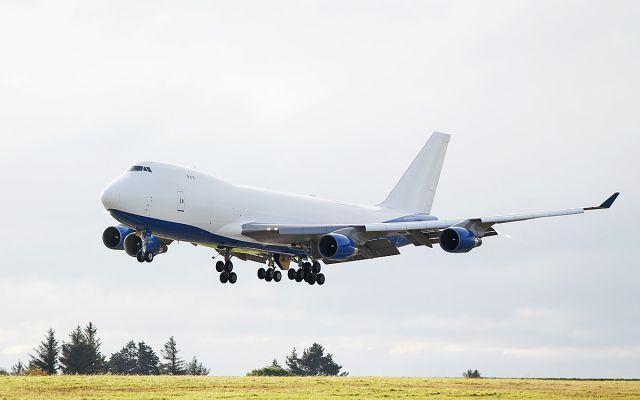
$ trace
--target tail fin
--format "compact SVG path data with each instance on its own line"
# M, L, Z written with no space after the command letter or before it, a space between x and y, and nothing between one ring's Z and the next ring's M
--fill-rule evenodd
M405 211L412 213L420 213L429 214L431 210L441 171L450 137L450 135L438 132L434 132L420 152L393 189L385 201L380 206L393 209Z

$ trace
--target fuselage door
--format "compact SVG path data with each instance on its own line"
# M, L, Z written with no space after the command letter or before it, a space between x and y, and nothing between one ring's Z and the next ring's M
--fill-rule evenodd
M184 192L182 191L178 191L177 194L177 211L180 212L184 212L185 210L185 201Z

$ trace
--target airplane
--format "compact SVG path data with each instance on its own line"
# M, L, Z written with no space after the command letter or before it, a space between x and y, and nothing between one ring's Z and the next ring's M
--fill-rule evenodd
M378 205L361 205L263 189L227 182L191 169L159 162L145 161L136 163L105 188L101 194L101 202L109 214L121 224L106 228L102 236L104 245L110 249L120 250L142 262L152 262L156 256L167 252L169 245L175 241L212 248L217 254L212 258L223 257L215 264L221 283L235 284L238 278L233 268L232 258L264 264L257 271L258 278L268 282L280 282L284 270L291 281L322 285L326 282L321 262L326 265L398 255L401 247L409 245L432 247L437 244L447 253L466 253L481 245L484 238L497 235L494 225L541 218L569 215L610 208L620 193L615 193L598 206L514 215L441 220L430 214L450 137L446 133L434 132L385 200Z

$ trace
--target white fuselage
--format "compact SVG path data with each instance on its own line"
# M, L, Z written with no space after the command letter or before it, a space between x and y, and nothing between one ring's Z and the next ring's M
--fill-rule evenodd
M145 170L127 171L116 179L103 191L102 200L105 207L115 218L137 230L151 229L148 225L158 226L152 230L164 230L163 236L171 239L213 244L211 239L199 239L193 236L193 227L221 237L247 242L258 242L241 234L243 224L255 222L259 223L322 224L357 224L388 221L407 215L407 213L378 206L366 206L328 200L315 197L292 194L232 184L187 168L156 162L139 162L136 166L145 166Z

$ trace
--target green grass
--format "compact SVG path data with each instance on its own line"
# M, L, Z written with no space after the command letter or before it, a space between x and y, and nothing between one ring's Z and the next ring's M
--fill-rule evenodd
M329 399L362 397L368 399L397 398L460 399L640 399L640 381L601 381L502 379L372 378L349 377L345 378L277 378L253 377L166 377L81 376L20 377L0 377L0 399L166 399L237 399L256 398L279 399Z

